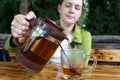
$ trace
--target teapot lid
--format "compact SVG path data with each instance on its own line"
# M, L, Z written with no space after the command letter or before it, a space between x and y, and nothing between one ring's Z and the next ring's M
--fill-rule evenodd
M65 33L63 32L64 30L62 27L56 24L51 20L48 18L38 18L42 21L44 22L42 23L45 23L47 27L46 30L47 28L47 33L57 39L61 41L64 39L67 39L67 37Z
M64 30L62 27L54 23L51 19L47 18L43 18L39 17L38 19L35 18L29 21L30 25L31 28L35 27L37 24L38 22L39 24L39 21L46 25L46 30L48 34L57 39L61 41L64 39L67 39L67 37L65 33L63 32Z

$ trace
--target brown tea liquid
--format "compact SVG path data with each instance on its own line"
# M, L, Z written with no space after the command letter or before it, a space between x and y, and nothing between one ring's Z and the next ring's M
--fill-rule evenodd
M64 66L63 65L62 70L65 76L71 77L75 77L83 75L82 74L82 70L84 69L80 68L75 68L77 69L73 68L68 68Z
M29 50L23 50L21 51L25 51L21 53L26 54L26 57L30 59L32 61L36 63L41 65L45 65L51 57L57 48L58 46L58 44L48 40L42 37L38 37L35 39L30 41L33 41L29 43L30 45L24 48L27 48ZM29 41L28 39L27 41ZM31 44L32 43L34 44Z

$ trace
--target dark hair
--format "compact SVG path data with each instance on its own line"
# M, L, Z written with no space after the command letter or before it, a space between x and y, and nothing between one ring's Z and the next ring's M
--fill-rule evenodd
M58 4L60 4L61 5L64 0L58 0ZM84 5L84 0L82 0L82 4Z
M61 5L64 0L58 0L58 4L60 4Z

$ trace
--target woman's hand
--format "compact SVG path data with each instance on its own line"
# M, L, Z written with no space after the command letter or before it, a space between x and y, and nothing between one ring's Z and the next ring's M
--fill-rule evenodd
M36 16L34 12L32 11L29 12L29 13L25 15L19 14L15 16L11 24L11 33L13 36L13 37L18 39L18 43L21 44L24 42L26 33L29 31L29 25L30 25L28 21L29 20L34 19L32 18L36 18ZM13 42L15 43L14 40Z

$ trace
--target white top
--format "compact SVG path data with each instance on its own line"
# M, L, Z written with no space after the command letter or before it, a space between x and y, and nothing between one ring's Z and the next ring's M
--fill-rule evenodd
M53 64L60 64L61 62L60 58L61 54L60 53L61 49L60 45L56 50L54 54L50 60L50 63ZM62 48L65 49L63 48L68 48L68 41L67 40L63 40L61 43ZM66 37L69 39L69 42L72 42L73 36L74 35L71 35L69 36Z

